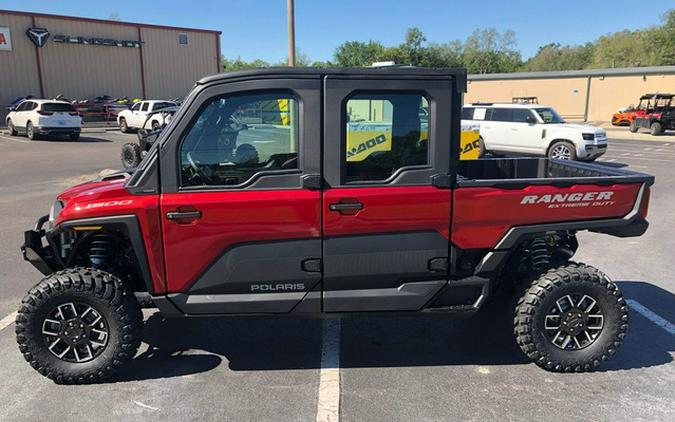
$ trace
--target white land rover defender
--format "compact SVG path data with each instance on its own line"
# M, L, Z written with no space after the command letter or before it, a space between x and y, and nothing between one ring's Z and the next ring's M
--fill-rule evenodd
M546 156L551 158L586 161L593 161L602 155L607 151L607 135L604 129L589 125L566 123L560 115L551 107L537 104L511 103L474 103L463 107L461 124L478 126L480 132L481 154L486 152Z

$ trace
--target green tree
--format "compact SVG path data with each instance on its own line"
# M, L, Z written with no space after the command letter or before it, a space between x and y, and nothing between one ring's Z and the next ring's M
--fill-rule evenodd
M522 64L520 52L516 48L516 41L515 34L512 30L507 30L500 34L495 28L490 28L483 30L475 30L467 39L463 46L462 57L462 61L469 73L487 73L510 72L516 71Z
M383 55L385 48L381 43L372 40L367 42L353 41L346 42L337 47L334 54L335 63L339 66L344 67L360 67L369 66L374 62L379 61Z

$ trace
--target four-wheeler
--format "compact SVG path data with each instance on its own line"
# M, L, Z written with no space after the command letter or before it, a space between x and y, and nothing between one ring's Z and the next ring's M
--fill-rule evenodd
M16 320L16 338L23 357L41 374L63 384L97 382L114 374L133 358L141 341L143 321L139 300L151 299L163 317L236 316L335 316L377 312L399 315L415 312L436 317L477 312L489 298L507 298L502 292L515 291L514 336L522 351L538 365L551 371L572 372L593 370L615 354L628 328L628 307L616 284L597 268L571 261L579 245L576 233L584 230L619 237L640 236L647 228L646 216L653 176L594 164L541 158L501 158L460 161L461 99L466 87L465 69L426 69L401 67L378 69L271 68L220 74L200 80L136 169L75 186L58 195L48 215L39 218L34 228L26 231L22 254L45 276L23 298ZM369 122L382 132L354 147L347 140L362 129L348 124L347 115L370 113ZM420 107L428 107L427 131L423 131ZM389 137L389 148L379 147Z
M148 114L142 128L137 131L138 143L127 143L123 145L121 155L122 166L126 169L132 169L138 166L147 152L156 140L160 133L169 122L178 109L177 105L152 112ZM158 125L156 122L160 122Z
M78 140L81 132L81 118L71 104L65 101L53 100L30 99L24 101L10 111L5 120L11 136L15 136L22 132L31 140L37 139L42 135L68 135L71 140Z
M121 111L117 114L117 122L121 132L126 133L131 131L144 128L144 126L150 113L171 107L175 107L178 105L171 101L155 100L150 101L141 101L133 104L130 109L128 109ZM159 129L163 123L159 118L155 119L151 119L150 123L153 130ZM156 114L156 118L162 115Z
M611 124L615 126L630 126L636 116L643 115L651 110L652 106L652 100L659 94L650 93L640 96L639 102L637 106L631 105L626 108L619 109L617 113L613 114L611 120Z
M523 103L474 103L464 107L462 111L462 124L479 125L480 135L481 155L485 152L539 156L557 159L576 160L591 162L603 155L607 150L607 135L605 130L594 126L567 123L553 108L544 105Z
M657 94L654 98L651 108L641 115L637 115L630 126L630 131L634 133L641 128L646 128L650 130L651 135L658 136L664 134L665 130L675 129L675 104L671 103L675 94Z

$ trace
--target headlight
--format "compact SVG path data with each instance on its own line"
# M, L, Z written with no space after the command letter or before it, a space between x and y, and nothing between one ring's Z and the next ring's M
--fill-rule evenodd
M49 216L47 226L48 230L53 228L55 219L57 218L63 208L64 204L60 201L56 200L52 205L49 212Z
M595 134L593 133L583 133L582 136L584 140L590 141L594 140L595 136Z

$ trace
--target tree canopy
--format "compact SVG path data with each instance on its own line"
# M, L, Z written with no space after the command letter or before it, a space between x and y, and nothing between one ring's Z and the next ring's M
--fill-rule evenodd
M523 60L517 46L516 34L510 30L501 32L493 28L477 29L463 41L454 40L441 43L430 42L419 28L413 26L407 30L403 41L399 45L387 46L376 40L362 41L346 41L336 48L331 61L312 61L300 51L296 54L296 66L337 67L366 67L375 62L392 61L397 64L424 67L465 67L471 74L526 71L575 70L598 68L675 65L675 9L671 9L663 16L661 25L634 31L625 30L602 36L596 40L582 45L564 45L553 43L541 46L533 57ZM287 65L285 60L274 65L262 60L244 61L239 58L233 59L222 58L223 70L227 71L240 69Z

